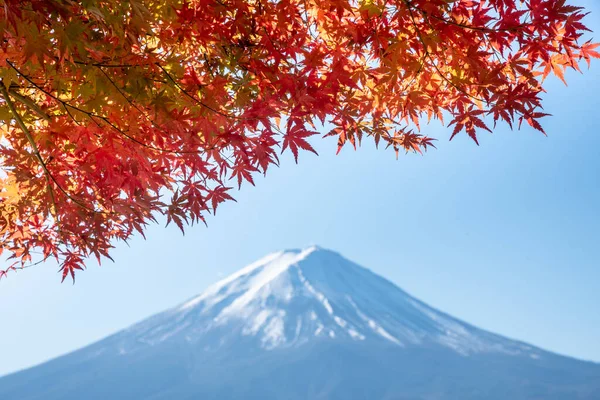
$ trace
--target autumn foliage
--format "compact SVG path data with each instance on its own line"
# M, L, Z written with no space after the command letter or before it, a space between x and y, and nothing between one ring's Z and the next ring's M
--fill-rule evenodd
M551 73L563 80L566 68L579 70L581 61L600 56L594 43L582 41L584 11L561 0L131 0L8 0L0 1L0 250L16 261L10 270L30 264L35 254L60 260L63 278L81 268L88 257L106 258L115 240L126 240L160 215L181 227L201 221L221 203L230 199L231 179L239 186L278 162L279 151L291 151L296 159L301 150L315 152L307 139L316 133L315 123L330 128L324 135L337 137L339 150L348 143L354 147L366 138L399 151L422 152L434 140L420 133L422 123L436 118L452 127L451 137L463 131L477 142L477 130L489 130L498 121L520 126L523 122L540 131L542 81Z

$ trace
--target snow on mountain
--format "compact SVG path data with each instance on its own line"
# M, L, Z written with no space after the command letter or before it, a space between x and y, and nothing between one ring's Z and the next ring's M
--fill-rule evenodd
M300 250L288 250L271 254L211 286L198 296L89 346L35 367L0 378L0 400L193 400L506 400L600 400L600 365L564 357L481 330L435 309L412 297L390 282L334 252L316 247Z
M238 336L247 336L255 339L258 346L265 350L301 345L316 340L359 341L384 341L399 347L422 346L444 346L462 355L487 353L523 354L533 358L541 357L541 352L533 347L497 336L473 327L434 309L412 297L388 281L328 250L314 246L301 250L288 250L270 254L211 286L198 296L156 317L130 328L121 347L121 352L131 351L143 344L153 345L177 337L192 343L200 341L207 350L221 347ZM211 332L218 332L219 341L215 343L205 339L212 336Z

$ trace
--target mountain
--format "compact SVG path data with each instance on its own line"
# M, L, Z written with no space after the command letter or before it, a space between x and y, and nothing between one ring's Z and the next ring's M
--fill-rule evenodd
M87 347L32 368L0 378L0 400L80 400L111 399L184 400L188 399L217 400L318 400L322 399L359 400L535 400L600 400L600 365L560 356L477 328L439 311L412 297L387 280L329 250L313 247L307 249L282 251L269 255L210 287L197 297Z

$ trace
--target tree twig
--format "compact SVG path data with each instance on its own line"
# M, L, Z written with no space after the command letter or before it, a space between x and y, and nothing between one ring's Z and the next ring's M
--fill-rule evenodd
M28 97L22 95L17 92L13 89L8 89L8 93L17 100L26 106L35 113L46 121L50 121L51 119L37 104Z
M32 149L33 154L43 169L47 182L47 186L53 207L54 215L58 227L59 225L58 208L56 202L54 190L52 186L51 181L57 182L48 169L39 151L39 149L27 127L23 121L20 115L17 111L2 80L0 83L0 93L4 99L12 115L26 137Z

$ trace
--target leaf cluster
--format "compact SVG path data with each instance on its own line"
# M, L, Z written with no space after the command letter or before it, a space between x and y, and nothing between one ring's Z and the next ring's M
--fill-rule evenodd
M232 200L230 178L239 186L278 163L279 149L292 152L297 162L301 150L315 152L309 141L317 122L333 127L324 135L338 137L338 152L349 143L356 147L365 137L398 151L422 153L434 140L419 131L422 120L450 118L452 137L463 131L477 142L477 131L489 130L485 118L520 125L523 121L541 131L543 81L551 72L563 80L566 68L579 69L579 62L600 56L596 44L582 41L584 11L561 0L152 0L5 0L0 2L0 250L16 261L11 270L29 265L34 251L61 261L63 279L81 269L89 256L108 257L115 240L127 240L161 214L183 231L185 225L204 221L223 201Z

